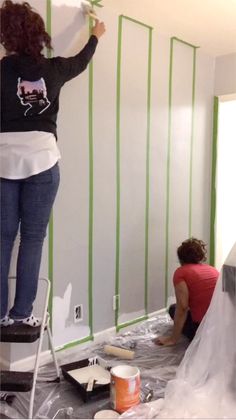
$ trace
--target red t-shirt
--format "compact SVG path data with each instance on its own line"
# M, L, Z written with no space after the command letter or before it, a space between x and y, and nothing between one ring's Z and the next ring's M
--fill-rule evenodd
M179 268L174 272L173 282L175 286L183 281L186 283L188 289L189 295L189 307L192 318L194 322L200 323L206 312L210 304L216 283L219 273L215 268L206 264L185 264Z

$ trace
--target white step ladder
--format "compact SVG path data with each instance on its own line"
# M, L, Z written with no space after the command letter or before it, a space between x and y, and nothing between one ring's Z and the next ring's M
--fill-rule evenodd
M11 392L27 392L31 391L28 415L29 420L33 418L33 413L35 393L36 384L40 363L40 358L44 334L47 333L48 339L53 361L55 366L56 376L52 382L60 382L60 373L52 340L52 336L49 323L50 321L50 317L48 311L48 307L50 291L50 287L51 285L49 279L40 277L39 282L44 283L46 287L45 297L43 306L42 323L39 327L32 327L22 324L18 325L14 324L7 327L1 327L0 336L0 342L19 343L31 343L38 340L38 344L37 348L34 368L33 372L2 371L0 373L0 391ZM10 279L17 279L14 277L10 277Z

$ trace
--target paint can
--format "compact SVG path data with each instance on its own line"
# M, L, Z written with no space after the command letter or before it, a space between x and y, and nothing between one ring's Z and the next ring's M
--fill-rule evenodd
M112 368L110 372L111 376L110 396L111 400L112 408L120 413L124 412L135 405L139 404L140 400L140 386L141 382L140 377L140 370L136 367L125 365L121 365Z
M95 414L94 419L114 419L119 417L119 413L115 412L117 411L109 410L103 410L99 411Z

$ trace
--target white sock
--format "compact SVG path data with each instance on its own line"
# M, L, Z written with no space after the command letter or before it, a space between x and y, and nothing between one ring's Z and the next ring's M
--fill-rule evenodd
M14 320L12 319L7 315L5 317L0 320L0 325L3 326L9 326L14 324Z
M17 323L27 325L28 325L32 327L37 327L41 325L43 319L35 317L32 313L29 317L24 318L20 319L16 319L14 320L16 324Z

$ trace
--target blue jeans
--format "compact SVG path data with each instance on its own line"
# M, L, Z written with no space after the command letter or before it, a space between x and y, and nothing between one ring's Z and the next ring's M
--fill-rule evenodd
M14 243L19 228L20 226L20 242L17 260L16 285L16 290L14 304L9 313L10 317L14 319L26 318L31 314L34 302L37 292L39 274L43 244L52 207L55 199L59 184L60 177L58 163L51 168L36 175L23 179L12 180L0 178L1 200L1 319L7 314L8 304L8 278L12 251Z

